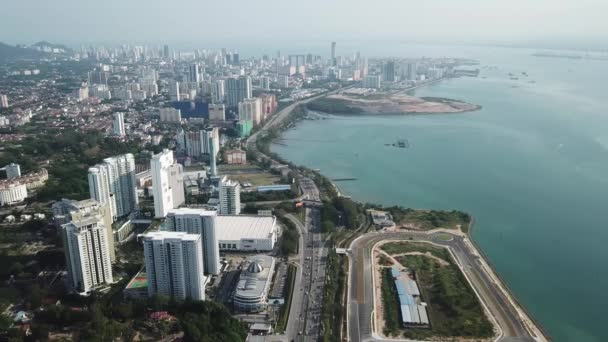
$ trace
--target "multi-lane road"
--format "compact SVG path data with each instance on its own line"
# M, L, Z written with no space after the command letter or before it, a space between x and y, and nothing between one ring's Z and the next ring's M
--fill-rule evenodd
M301 232L298 271L296 277L296 283L294 287L289 319L286 334L290 340L299 341L318 341L321 331L321 315L323 299L323 291L325 278L327 250L320 229L320 214L318 208L308 206L305 210L305 221L303 226L300 222L295 222ZM305 197L312 201L320 201L319 192L313 180L301 176L299 183ZM288 216L293 221L298 221L294 216Z
M421 232L387 232L383 233L369 233L361 236L353 241L350 247L349 256L351 258L349 279L348 329L349 342L385 340L376 334L373 328L374 315L374 300L372 252L373 246L384 240L407 240L429 242L446 247L450 249L458 264L472 284L474 289L498 326L499 330L497 339L501 341L543 341L548 340L534 324L524 311L515 303L499 280L491 272L474 247L464 236L452 234L452 239L448 241L439 237L437 233L428 234Z

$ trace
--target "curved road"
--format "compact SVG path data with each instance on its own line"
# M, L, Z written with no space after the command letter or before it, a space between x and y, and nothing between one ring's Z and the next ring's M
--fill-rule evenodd
M452 234L452 240L446 241L438 236L447 233L401 232L384 232L382 233L369 233L361 236L351 243L349 254L351 267L349 276L348 333L350 341L376 341L385 340L377 336L372 328L374 301L373 280L371 252L374 245L384 240L407 240L429 242L446 247L450 250L460 268L472 284L475 291L500 328L498 341L543 341L547 340L527 316L510 298L499 281L488 272L484 263L476 250L463 236Z

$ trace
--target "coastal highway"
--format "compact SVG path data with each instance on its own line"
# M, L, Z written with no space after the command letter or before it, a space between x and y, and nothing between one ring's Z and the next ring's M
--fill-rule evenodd
M318 208L308 206L305 210L305 221L303 225L295 216L289 214L285 216L295 223L300 232L299 253L295 259L298 269L296 276L287 326L285 333L290 341L318 341L321 331L321 313L323 301L323 293L326 267L325 263L328 251L325 247L325 242L320 231L320 214ZM305 197L314 200L319 200L319 191L312 180L301 176L299 183Z
M374 296L371 252L374 245L385 240L407 240L425 242L429 242L449 248L455 258L458 265L472 283L475 290L500 328L499 341L546 341L547 339L520 308L513 301L503 287L500 281L490 274L485 263L471 243L467 241L467 237L451 233L452 239L447 241L438 237L447 233L403 232L375 232L360 236L352 242L349 250L350 264L348 303L348 331L349 341L378 341L385 340L378 336L372 328L374 304Z

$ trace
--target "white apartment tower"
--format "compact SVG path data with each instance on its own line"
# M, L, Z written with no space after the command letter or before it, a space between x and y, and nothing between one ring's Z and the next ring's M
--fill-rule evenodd
M126 215L138 209L138 199L136 190L135 173L135 164L133 154L125 154L118 156L104 159L103 163L96 165L88 169L88 179L91 198L103 204L109 204L110 206L113 219Z
M195 300L205 300L202 249L201 235L195 234L189 234L182 232L157 231L141 235L143 241L146 272L148 280L148 295L152 296L156 294L173 297L180 300L188 298Z
M82 215L76 219L62 226L63 239L69 280L71 286L80 293L87 293L96 288L102 285L111 284L113 281L108 237L107 233L107 229L104 225L102 216L96 213Z
M201 154L211 155L212 151L216 156L219 152L219 129L216 127L210 127L200 131L201 135L200 142L201 140ZM213 147L209 142L211 139L213 142Z
M165 149L163 151L153 156L151 160L151 167L153 191L155 214L155 218L161 218L166 216L168 211L184 203L183 172L181 165L175 163L173 151Z
M113 118L113 134L120 137L124 137L126 133L125 132L124 117L124 113L120 112L115 112Z
M203 246L202 253L202 257L204 261L204 269L205 273L214 274L219 274L220 268L219 247L216 229L216 211L200 209L180 208L170 210L167 215L166 224L166 230L176 232L185 232L191 234L197 234L201 236Z
M262 120L263 114L262 107L262 103L261 99L256 97L257 98L248 98L239 103L238 106L239 120L249 121L253 122L254 126L259 124Z
M219 197L220 203L220 207L219 207L221 215L239 215L241 210L240 195L240 186L238 182L232 181L224 177L220 182Z

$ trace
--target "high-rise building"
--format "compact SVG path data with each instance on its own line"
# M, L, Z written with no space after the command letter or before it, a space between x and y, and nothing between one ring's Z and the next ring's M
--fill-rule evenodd
M240 63L239 53L235 53L237 52L233 53L232 58L232 64L235 65L239 65Z
M240 102L247 98L252 98L252 91L251 78L248 76L242 76L238 78L230 78L226 80L227 100L227 105L230 107L237 107Z
M156 218L164 218L169 210L175 208L173 200L173 192L171 186L170 167L174 164L173 151L165 149L163 151L157 154L153 155L150 163L151 165L152 181L154 202L155 214Z
M331 45L331 64L332 66L336 66L336 42L332 42Z
M102 216L95 212L87 214L82 214L68 223L62 226L63 243L64 247L69 280L71 287L81 293L88 293L92 290L101 286L113 283L111 264L110 249L107 232L107 227L105 227Z
M198 64L193 64L189 66L189 71L188 78L189 82L194 83L198 83L202 80L201 79L199 72L199 68Z
M387 61L383 66L383 80L387 82L394 82L395 80L395 62L393 61Z
M88 81L89 85L107 85L107 73L103 70L99 71L92 71L88 72Z
M219 274L220 269L219 246L217 236L216 218L217 214L215 211L200 209L180 208L170 210L167 215L165 229L169 231L180 232L185 232L189 234L197 234L201 236L203 246L202 253L202 257L204 261L204 272L210 274Z
M368 88L379 89L381 86L381 77L378 75L368 75L363 78L362 85L363 88Z
M211 92L212 102L216 103L220 103L224 102L225 98L225 81L223 80L217 80L212 84L211 88Z
M216 177L217 175L217 167L216 162L217 154L215 153L211 153L210 156L210 171L211 177ZM215 149L216 151L215 143L214 139L210 137L209 142L210 150L214 151Z
M259 124L262 120L263 116L262 103L262 99L255 97L257 98L248 98L244 100L238 104L238 108L239 120L252 121L254 126Z
M113 219L124 216L138 209L138 201L135 178L135 164L133 154L126 154L118 156L104 159L103 163L94 166L89 168L88 175L89 186L91 198L103 204L110 204Z
M266 76L265 76L260 79L261 88L265 90L269 90L270 88L270 78Z
M11 179L21 177L21 174L20 165L15 163L11 163L4 167L6 173L7 179Z
M9 108L8 99L7 95L0 95L0 108Z
M160 122L164 122L177 123L181 122L181 110L172 108L160 108L159 113Z
M113 130L113 134L120 137L124 137L126 133L125 131L124 118L124 113L120 112L116 112L113 116L113 127L112 125Z
M209 120L214 121L225 121L225 105L220 103L219 104L215 104L211 103L213 104L209 104Z
M141 235L144 249L144 255L148 285L148 295L153 296L157 294L172 297L179 300L183 300L187 298L194 300L205 300L205 294L204 287L205 279L203 272L202 241L201 235L179 232L157 231Z
M289 88L289 76L285 75L282 75L278 77L279 83L279 87L282 88Z
M200 141L202 145L201 149L201 153L207 155L211 155L212 153L217 156L219 152L220 147L219 138L219 129L216 127L209 127L200 131L201 136ZM210 139L214 143L212 147L209 143Z
M165 59L169 59L170 58L170 54L169 47L168 45L164 45L163 52L163 56Z
M262 107L263 115L262 113L263 118L261 119L265 120L267 117L275 112L277 108L277 105L276 96L272 94L262 94L261 93L260 98L262 102Z
M219 197L220 203L219 210L220 214L225 215L236 215L240 214L241 209L240 194L240 185L238 182L227 179L227 177L223 177L220 182Z
M107 233L107 240L109 248L111 262L114 262L115 258L114 243L114 233L112 227L113 220L109 205L100 203L92 199L87 199L79 201L63 199L52 204L53 221L58 225L63 225L73 220L79 220L85 216L98 215L102 216L102 221Z
M180 90L180 86L179 82L171 82L169 85L169 92L170 100L176 102L181 100Z
M414 62L410 62L412 63L408 63L407 68L407 79L413 81L415 81L417 76L417 64Z

